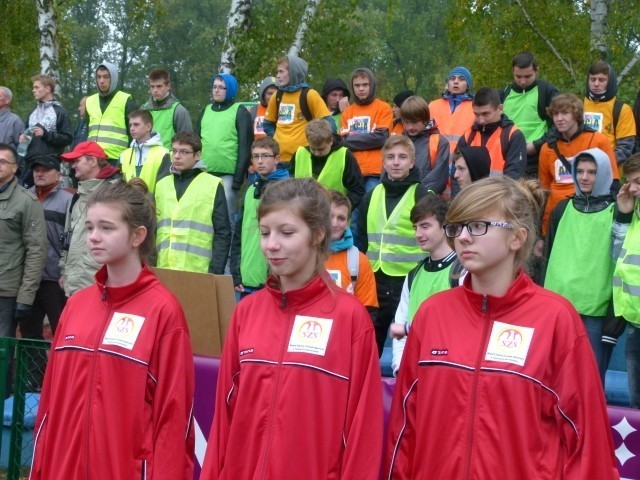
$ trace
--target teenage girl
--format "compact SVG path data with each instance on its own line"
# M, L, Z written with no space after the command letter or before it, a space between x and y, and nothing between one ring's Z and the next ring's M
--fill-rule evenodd
M36 439L30 480L94 479L126 480L137 479L193 479L194 434L191 422L194 387L193 359L188 331L183 311L176 298L163 286L143 261L154 248L155 210L146 193L146 184L137 178L126 184L121 182L105 185L89 198L86 223L89 247L93 258L104 266L95 274L96 283L70 297L63 313L52 345L35 426Z
M261 247L272 271L265 288L243 299L235 309L223 351L217 389L214 419L209 439L201 480L222 479L300 479L311 480L342 479L378 479L383 433L382 416L381 380L373 326L367 311L356 298L335 285L323 268L331 233L331 214L329 193L312 178L283 180L269 185L258 208Z
M416 314L406 345L393 400L385 460L385 479L427 478L442 479L500 478L506 480L529 478L540 480L617 479L613 445L602 388L591 348L579 315L567 300L534 284L523 269L536 237L541 192L533 186L538 182L519 183L507 177L491 177L470 184L454 199L446 216L444 229L450 243L468 273L462 286L434 295L424 302Z

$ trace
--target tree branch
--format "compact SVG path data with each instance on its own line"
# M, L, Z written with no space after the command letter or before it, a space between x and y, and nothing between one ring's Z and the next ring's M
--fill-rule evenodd
M629 62L622 70L617 77L617 81L619 85L623 80L623 79L635 65L637 63L640 61L640 50L637 50L636 53Z
M561 64L567 71L570 75L573 81L576 82L576 75L571 65L565 60L563 58L547 36L544 35L536 26L520 0L515 0L516 4L518 5L522 12L527 22L535 33L539 36L539 38L545 42L553 54L557 57Z

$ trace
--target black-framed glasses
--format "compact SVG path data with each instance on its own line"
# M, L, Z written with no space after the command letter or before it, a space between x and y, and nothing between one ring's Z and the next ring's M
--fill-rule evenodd
M260 154L252 154L251 157L253 160L268 159L273 158L276 156L273 154L268 154L262 153Z
M174 148L171 152L174 156L177 155L184 156L191 155L195 152L192 151L180 149L179 150L175 149Z
M473 236L481 236L486 234L489 226L497 227L507 229L513 229L513 225L505 222L489 221L474 221L466 223L452 223L443 225L446 237L453 238L460 236L464 228L466 228L469 234Z

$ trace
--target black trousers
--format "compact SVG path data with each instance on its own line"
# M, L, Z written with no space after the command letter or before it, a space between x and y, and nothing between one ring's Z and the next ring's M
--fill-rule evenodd
M399 303L405 278L405 276L396 277L386 275L381 270L374 273L376 281L376 285L379 307L376 319L374 324L379 358L382 354L385 342L388 337L388 332L390 325L394 320Z

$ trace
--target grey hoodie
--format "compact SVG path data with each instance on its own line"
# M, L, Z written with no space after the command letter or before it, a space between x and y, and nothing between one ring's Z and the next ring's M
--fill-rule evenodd
M365 67L356 68L353 72L352 71L350 85L353 92L353 98L355 103L359 105L367 105L371 103L375 100L376 96L376 87L377 85L375 76L371 70ZM364 76L368 77L370 85L370 89L368 97L364 100L360 100L355 94L355 91L353 87L353 82L355 77L360 77Z
M306 75L308 71L308 65L306 61L301 58L297 56L291 55L286 55L289 63L289 83L286 87L296 89L302 88L302 84L305 83ZM284 90L288 90L287 88Z
M589 196L594 197L609 196L611 191L611 185L613 181L613 177L610 160L607 154L598 148L593 148L584 151L575 156L572 165L572 174L577 196L585 196L581 190L576 176L577 160L580 157L585 156L589 157L595 161L597 168L596 177L593 190Z
M105 61L103 61L96 69L103 67L109 71L111 79L111 83L108 91L105 95L98 89L100 95L104 96L108 96L114 93L118 88L119 79L119 75L118 70L115 64Z

